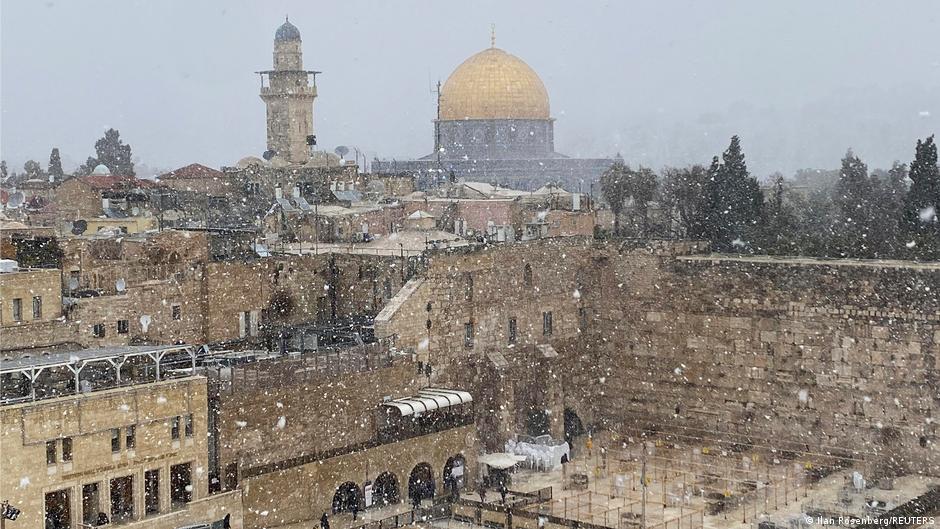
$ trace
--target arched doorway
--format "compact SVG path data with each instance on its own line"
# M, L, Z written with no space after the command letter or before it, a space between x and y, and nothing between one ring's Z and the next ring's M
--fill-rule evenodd
M380 507L399 502L400 500L399 484L396 476L390 472L382 472L376 479L373 485L373 505Z
M412 469L409 479L409 497L413 501L421 501L425 499L433 499L435 492L435 485L431 466L427 463L420 463Z
M573 441L575 437L585 434L585 431L580 418L574 411L569 408L565 408L564 413L564 432L565 440L573 449L574 445Z
M355 510L361 510L362 504L362 493L359 487L352 481L344 483L338 487L334 495L332 503L332 513L349 512Z
M458 454L449 458L444 465L442 476L445 492L450 495L457 496L464 485L465 481L465 474L466 470L465 459L462 455Z

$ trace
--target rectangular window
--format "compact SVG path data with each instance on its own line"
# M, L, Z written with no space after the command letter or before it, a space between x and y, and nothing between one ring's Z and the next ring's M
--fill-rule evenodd
M148 515L158 514L160 510L159 499L159 469L147 470L144 475L145 485L145 514Z
M474 326L472 322L465 324L465 347L472 348L474 344Z
M99 494L98 483L89 483L82 486L82 519L85 524L92 527L97 523L100 511L100 498Z
M239 337L242 338L247 337L250 329L250 312L239 312Z
M22 299L18 298L14 298L12 301L12 317L13 321L22 321Z
M171 431L171 438L174 440L180 440L180 427L181 417L177 416L172 418Z
M553 329L552 312L543 312L543 335L548 336L552 335Z
M46 457L47 465L55 465L57 461L56 456L56 440L46 441Z
M42 319L42 300L41 296L34 296L32 299L32 309L33 319Z
M129 331L129 324L128 320L117 320L117 334L127 334Z
M93 335L98 338L102 338L106 336L105 325L103 324L95 324L93 327Z
M125 430L125 448L130 450L136 448L136 440L135 436L136 432L136 425L128 425Z
M172 305L171 309L172 313L172 319L176 321L182 320L181 319L181 305L175 304L176 305Z
M178 507L190 502L193 495L192 493L193 489L190 463L177 464L170 467L171 503L174 507Z
M111 449L112 453L116 453L120 452L121 448L120 433L120 428L111 429Z
M192 438L194 435L194 419L193 414L189 414L185 416L185 436L188 438Z
M62 462L71 462L73 458L72 455L72 440L70 437L62 438Z
M110 480L111 522L114 523L123 522L133 518L134 512L133 476L127 476Z
M517 340L517 322L516 318L512 317L513 318L509 318L508 327L508 344L515 344Z

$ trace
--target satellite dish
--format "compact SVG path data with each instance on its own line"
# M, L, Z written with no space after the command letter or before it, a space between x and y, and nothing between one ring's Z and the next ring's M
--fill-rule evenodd
M12 208L16 208L22 205L25 201L25 197L24 192L18 191L10 195L8 203L8 207Z
M88 226L87 227L87 221L80 219L72 223L72 228L71 232L75 235L80 235L86 231Z
M334 149L334 153L338 155L340 158L345 159L345 155L349 152L349 148L346 146L340 145Z
M136 206L135 206L131 208L131 212L133 216L139 216L140 212L140 208Z
M124 279L122 278L118 278L115 284L115 287L118 292L124 292L126 289L126 283Z
M262 158L267 161L269 161L274 158L275 155L276 157L276 151L272 150L267 150L262 154Z

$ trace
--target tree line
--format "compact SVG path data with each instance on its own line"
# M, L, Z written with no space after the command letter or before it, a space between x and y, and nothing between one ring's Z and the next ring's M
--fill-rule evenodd
M697 165L681 168L666 168L658 175L647 167L632 168L618 161L605 171L600 180L601 191L614 216L613 236L686 238L708 240L715 252L848 258L938 260L940 256L940 174L936 144L933 136L917 141L913 161L908 165L895 162L890 170L870 170L851 149L845 154L837 171L800 171L790 180L777 173L764 189L748 171L739 137L734 136L721 156L715 156L708 167Z
M131 146L121 140L119 131L113 128L107 130L102 138L98 139L95 144L95 156L89 156L85 162L73 173L78 176L90 175L98 165L105 165L113 175L136 176L132 159ZM0 161L0 181L7 182L8 179L15 183L32 179L48 179L55 182L62 181L65 176L58 147L52 147L47 168L44 170L41 164L33 159L24 163L23 173L18 174L14 171L8 172L6 161Z

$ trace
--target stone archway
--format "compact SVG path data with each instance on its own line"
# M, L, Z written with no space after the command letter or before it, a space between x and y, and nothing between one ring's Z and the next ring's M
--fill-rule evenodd
M435 485L433 471L430 464L423 462L415 466L411 472L409 477L408 494L412 501L421 501L425 499L433 499L435 492Z
M466 482L466 461L463 455L457 454L447 459L442 472L442 477L445 493L450 495L457 496L464 486Z
M397 503L401 501L398 478L392 473L387 471L378 475L373 484L373 505L381 507L391 504Z
M332 503L332 511L334 514L344 512L351 512L354 510L361 510L362 506L363 497L361 489L353 482L349 481L340 485L335 492Z

